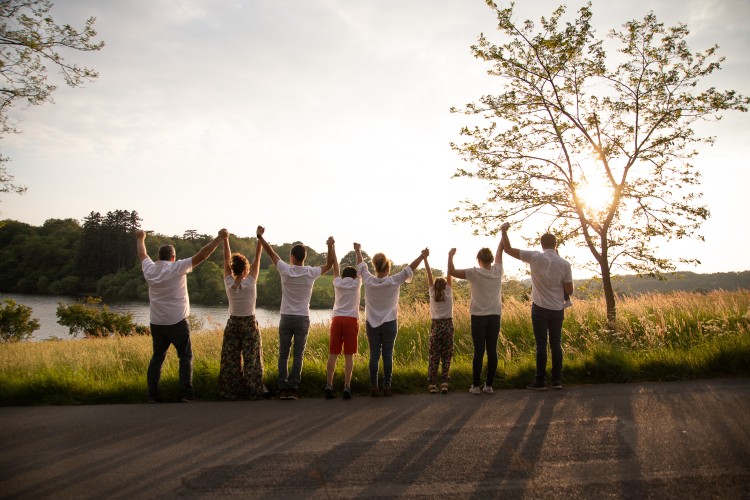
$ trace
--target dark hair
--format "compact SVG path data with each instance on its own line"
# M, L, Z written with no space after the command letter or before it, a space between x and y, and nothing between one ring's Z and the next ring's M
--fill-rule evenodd
M158 260L162 261L166 261L171 260L173 256L177 256L174 247L171 245L162 245L158 251Z
M485 248L480 249L480 250L477 255L477 259L482 262L486 263L491 264L494 262L494 257L490 249L485 247Z
M298 262L303 263L306 257L306 249L304 245L300 244L295 244L292 248L290 253Z
M343 269L341 274L342 278L346 278L348 277L354 279L357 277L357 269L351 266L347 266Z
M444 302L446 297L446 289L447 283L446 279L442 277L439 277L434 280L434 300L437 302Z
M231 268L232 274L235 278L241 276L248 267L249 269L249 264L248 260L245 256L240 253L234 253L231 257Z
M546 233L541 236L540 241L541 245L543 249L555 249L557 245L556 237L550 233Z

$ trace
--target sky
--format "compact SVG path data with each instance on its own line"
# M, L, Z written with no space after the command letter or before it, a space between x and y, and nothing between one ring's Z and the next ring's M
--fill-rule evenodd
M56 21L80 27L92 15L104 49L94 53L64 53L67 59L98 70L100 77L80 88L68 89L55 74L50 77L60 84L53 103L12 111L22 133L2 138L0 146L16 183L29 187L25 195L0 194L0 217L38 225L51 218L84 219L91 211L136 210L145 229L177 236L189 229L213 235L222 227L241 237L253 236L258 225L266 226L266 238L273 244L300 241L321 252L328 236L334 235L340 257L357 241L368 254L383 252L396 263L410 262L429 246L431 266L445 270L448 250L457 247L456 266L472 267L479 247L497 248L498 238L474 235L470 224L453 222L452 210L465 198L482 199L487 189L481 182L451 177L465 162L450 147L470 118L448 111L501 89L500 79L487 75L488 65L474 58L469 50L481 32L500 44L494 14L482 0L211 0L59 0L51 12ZM713 214L700 230L706 241L689 240L662 245L663 256L697 258L702 265L678 269L705 273L750 270L744 250L750 243L742 209L747 194L750 116L735 112L698 130L718 139L693 162L703 171L703 200ZM717 44L726 60L709 84L750 95L750 3L746 0L656 0L641 3L593 0L593 23L600 35L652 10L664 24L686 23L692 32L688 41L693 52ZM516 8L518 21L550 14L559 1L525 0ZM579 266L592 258L570 246L560 249L585 279L592 274ZM514 225L511 237L515 246L524 247L521 236L534 237L538 228ZM506 257L506 275L524 275L525 264ZM569 15L584 2L567 2Z

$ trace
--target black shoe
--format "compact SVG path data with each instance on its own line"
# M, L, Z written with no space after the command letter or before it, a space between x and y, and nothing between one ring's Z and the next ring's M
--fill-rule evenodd
M553 380L551 383L551 388L554 389L558 390L563 388L561 380Z
M159 403L160 401L159 397L157 396L148 396L147 401L147 403L152 404Z
M537 391L545 391L546 387L544 382L536 381L526 387L529 389Z
M288 392L289 391L285 389L281 389L279 392L279 399L281 400L285 400L289 399Z
M325 389L325 398L328 399L333 399L335 398L335 394L333 388L330 386L326 386Z
M187 395L183 395L180 400L180 402L185 403L192 403L197 401L197 399L193 396Z
M347 386L345 386L343 392L343 399L348 400L352 398L352 394L350 388Z
M298 390L295 388L291 388L287 390L287 399L292 400L294 400L298 399Z

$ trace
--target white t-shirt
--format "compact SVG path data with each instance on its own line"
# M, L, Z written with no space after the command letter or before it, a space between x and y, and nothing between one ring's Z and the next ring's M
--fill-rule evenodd
M430 306L431 316L432 319L441 319L452 318L453 306L452 287L446 285L444 301L440 302L435 301L435 290L434 285L429 287Z
M303 316L309 316L309 305L312 293L313 283L322 273L321 267L304 266L290 265L279 259L276 266L280 274L282 286L282 299L280 309L280 314L296 315Z
M342 316L353 317L358 318L361 295L361 289L362 279L358 276L357 278L345 277L346 278L338 277L334 278L333 283L335 291L335 301L333 309L333 317Z
M381 278L371 274L365 262L357 265L358 276L362 276L365 286L365 296L366 318L371 327L377 327L386 322L397 320L399 294L400 286L405 282L410 282L413 275L412 267L408 266L394 275Z
M186 274L192 271L192 258L178 260L174 262L168 261L153 261L148 257L142 261L142 271L149 288L150 314L150 323L157 325L173 325L185 319L190 313L189 300L187 287Z
M572 272L570 263L560 257L554 249L546 249L542 252L521 250L520 257L522 261L529 263L532 282L532 302L538 306L552 310L564 310L564 282L572 283Z
M240 285L236 289L231 288L235 285L235 280L231 275L227 275L224 280L225 288L229 305L229 312L230 316L255 316L256 297L257 295L256 281L253 277L248 276L241 280Z
M502 274L502 263L496 263L488 270L481 268L474 267L465 270L466 279L470 282L471 292L470 314L478 316L495 315L501 315L502 309L501 296Z

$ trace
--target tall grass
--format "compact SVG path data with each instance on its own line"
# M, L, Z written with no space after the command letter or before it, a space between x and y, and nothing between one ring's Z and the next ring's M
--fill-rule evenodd
M705 294L681 293L624 298L618 304L618 328L616 333L607 331L606 310L603 300L579 300L566 313L563 337L565 384L684 379L750 375L750 291L722 292ZM142 402L146 392L145 373L151 354L151 337L115 337L111 338L42 342L25 342L0 345L0 405ZM401 307L394 359L394 391L398 393L423 392L426 387L430 321L428 304L420 303ZM533 378L535 349L531 325L529 304L508 298L504 301L501 332L498 344L500 358L496 388L522 388ZM218 399L217 381L222 337L221 328L193 333L194 383L199 397L209 400ZM328 324L312 325L308 340L300 389L302 396L319 397L325 384L328 353ZM454 304L455 352L451 370L451 388L464 391L470 384L472 348L468 303ZM266 381L270 388L277 384L278 332L275 327L262 330ZM359 341L359 354L355 355L353 390L364 395L369 389L367 338L361 321ZM177 399L177 358L172 349L163 368L161 389L165 399ZM343 382L343 359L339 359L335 383L340 388Z

